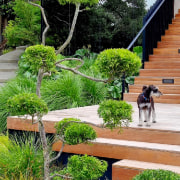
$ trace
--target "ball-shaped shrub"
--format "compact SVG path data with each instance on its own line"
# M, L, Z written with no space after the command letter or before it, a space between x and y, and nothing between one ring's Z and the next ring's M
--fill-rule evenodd
M144 171L140 174L134 177L133 180L180 180L180 175L171 171L166 170L162 170L160 169L158 170L146 170Z
M31 46L26 49L23 58L23 62L27 64L27 66L31 69L29 69L33 74L37 74L39 69L43 69L44 72L54 71L55 67L56 58L55 49L53 47L41 45L34 45L36 46Z
M121 127L125 125L125 126L129 125L127 124L132 121L132 111L133 113L132 105L127 103L128 102L123 101L111 100L106 100L99 104L98 112L99 116L103 118L104 123L106 126L107 127L113 128L116 127Z
M115 77L121 77L124 72L126 76L130 76L139 71L139 70L141 66L141 59L134 53L126 49L108 49L103 51L98 55L98 56L96 60L96 64L100 72L106 76L111 79Z
M73 155L68 160L67 168L67 172L74 178L72 179L81 180L91 180L89 179L97 180L104 174L107 169L107 162L103 160L99 160L98 158L90 156L84 155L85 156Z
M55 127L56 129L56 133L61 136L63 136L66 143L70 145L74 145L82 143L84 143L90 140L94 140L96 137L96 133L94 129L90 126L87 124L86 124L79 122L78 124L79 119L71 118L66 118L61 121L57 123L56 123Z
M38 113L42 115L47 114L48 110L47 104L34 93L24 93L16 95L14 97L10 98L7 102L7 108L9 112L13 115L29 115L33 116Z

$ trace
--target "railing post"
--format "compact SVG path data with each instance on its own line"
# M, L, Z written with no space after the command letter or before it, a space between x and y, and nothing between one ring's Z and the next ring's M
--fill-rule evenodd
M125 71L122 76L122 86L121 99L122 101L124 99L125 87Z

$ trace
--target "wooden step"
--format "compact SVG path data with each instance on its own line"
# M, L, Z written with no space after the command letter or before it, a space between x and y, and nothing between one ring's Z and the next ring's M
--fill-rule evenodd
M180 25L178 24L169 24L168 28L169 30L176 29L180 29Z
M69 145L65 145L63 152L77 154L85 154L94 156L111 158L116 159L125 159L150 162L156 163L160 163L168 165L180 166L180 146L174 145L167 145L165 144L151 143L134 141L118 140L106 138L98 138L94 141L91 141L91 145L86 144L72 145L74 146ZM59 140L58 142L54 143L52 147L53 151L60 151L62 144Z
M179 48L180 46L180 42L178 41L160 41L162 42L158 42L157 47L158 48Z
M172 69L174 70L168 69L141 69L140 72L140 76L146 76L151 77L149 76L156 77L180 77L180 69Z
M158 98L154 97L154 101L157 103L163 103L176 104L180 104L180 94L163 94L162 96ZM136 102L137 100L137 96L138 98L139 93L125 93L124 96L124 100L130 102Z
M140 128L136 126L126 128L123 128L123 132L119 134L119 128L113 130L113 131L107 128L100 128L96 126L92 126L95 131L96 131L97 135L97 137L124 140L136 141L154 143L168 144L175 145L180 145L180 134L178 130L168 129L169 130L160 129L162 130L157 129L145 128ZM56 122L60 120L59 116L62 119L68 116L68 117L72 117L74 116L70 116L70 112L74 114L75 108L68 110L61 110L49 112L43 119L44 124L46 133L55 133L56 131L54 127ZM8 117L7 120L7 128L10 130L32 131L34 131L38 132L38 125L36 124L32 125L32 123L31 119L27 119L25 120L21 117L16 117L12 116L14 117ZM98 107L100 106L89 106L87 107L76 108L76 115L79 110L80 112L78 116L79 118L82 111L82 115L85 111L88 118L88 120L92 118L91 122L95 122L95 119L99 119L99 123L100 125L101 121L97 113ZM134 110L138 107L135 105ZM82 116L85 118L85 115Z
M163 41L168 41L166 40L171 41L179 41L180 39L180 35L165 35L167 36L162 36L161 39ZM180 23L180 22L179 21L179 23Z
M147 162L139 161L124 159L122 160L117 162L112 165L112 180L130 180L135 176L141 173L142 173L142 171L149 169L154 169L159 170L159 169L171 171L176 173L180 174L180 167L178 166L167 165L156 163L151 163Z
M165 31L165 35L180 35L180 29L173 29L169 30L169 29Z
M180 85L158 85L159 90L164 94L180 94ZM143 85L136 84L134 85L130 85L129 88L129 92L132 93L142 93L142 89Z
M168 85L170 86L173 85L171 86L176 85L180 85L180 78L176 77L171 77L173 78L167 77L149 77L137 76L139 77L135 77L135 84L142 85L142 86L145 85L152 85L150 84L157 85ZM164 79L174 79L174 84L165 84L161 81Z
M179 54L178 49L180 48L155 48L154 50L153 48L154 55L162 55L160 54L165 55L178 55Z
M180 61L176 62L164 61L157 61L159 62L153 61L155 62L145 62L144 66L146 70L147 69L180 69Z
M156 61L154 62L161 61L171 61L169 62L176 61L180 61L180 55L179 54L177 55L164 55L160 54L162 55L150 55L149 57L149 61Z

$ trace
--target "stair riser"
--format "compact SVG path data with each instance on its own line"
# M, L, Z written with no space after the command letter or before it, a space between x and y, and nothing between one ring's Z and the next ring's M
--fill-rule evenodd
M123 128L123 132L119 134L119 128L113 130L113 131L107 128L100 128L93 126L93 127L96 132L98 137L105 138L116 139L123 140L138 141L142 142L159 143L163 144L180 145L180 134L179 132L163 131L158 130L146 129L140 128L142 129L136 128ZM10 129L26 131L38 131L38 125L29 125L31 124L31 120L27 120L25 121L19 118L8 117L7 120L7 128ZM55 133L56 131L54 127L55 123L56 122L52 122L48 121L44 124L45 126L46 133Z
M0 63L0 71L5 70L3 69L7 69L10 70L8 69L17 70L18 68L18 64L16 63Z
M180 40L180 36L176 35L165 35L167 36L162 36L161 39L163 41L179 41Z
M161 61L168 62L180 62L180 57L175 58L162 56L163 57L152 55L154 56L149 56L149 61L152 62L150 61L154 62L158 62L160 61L163 62Z
M70 146L66 145L62 152L77 154L84 154L101 157L105 157L117 159L128 159L142 161L165 164L179 166L180 164L180 154L176 152L161 151L150 149L145 149L133 147L113 145L103 144L94 143L90 146L91 145L82 144L74 146ZM59 151L62 144L61 142L58 142L53 145L53 151Z
M180 35L180 30L169 30L165 32L165 35Z
M180 94L180 88L176 88L172 86L172 89L169 88L169 86L165 87L162 87L158 86L160 91L164 94ZM142 86L138 87L132 86L134 87L130 86L129 91L131 93L141 93L142 91Z
M175 79L174 80L174 84L166 84L162 83L162 79L156 80L143 79L135 78L135 84L138 85L143 85L141 86L146 85L152 85L150 84L157 85L169 85L167 86L176 85L180 85L180 81L179 81Z
M145 64L145 69L178 69L176 68L180 69L180 65L167 65L170 63L165 63L163 64Z
M156 55L162 55L160 54L165 55L179 55L178 48L172 48L174 49L170 48L161 48L159 49L154 49L153 51L155 56Z
M161 103L176 104L180 104L180 96L175 95L173 96L165 95L165 94L159 98L154 98L155 103ZM130 94L124 94L124 100L127 101L132 102L136 102L137 100L138 94L136 95L132 94L128 93Z

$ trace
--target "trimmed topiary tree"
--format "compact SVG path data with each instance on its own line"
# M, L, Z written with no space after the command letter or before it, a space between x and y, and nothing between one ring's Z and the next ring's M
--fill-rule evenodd
M96 62L96 64L100 72L110 79L118 78L122 76L125 72L126 77L129 76L133 75L134 73L138 72L141 66L141 59L134 53L126 49L109 49L102 51L98 56Z
M140 174L134 177L133 180L180 180L180 175L176 173L171 171L158 169L159 170L146 170L144 171Z
M132 109L132 105L125 102L125 101L110 100L106 100L99 104L98 112L99 116L103 118L104 124L107 127L112 128L110 129L117 127L121 127L125 126L123 125L128 126L129 122L132 122L132 114L133 110Z

